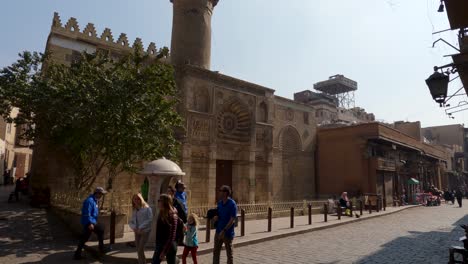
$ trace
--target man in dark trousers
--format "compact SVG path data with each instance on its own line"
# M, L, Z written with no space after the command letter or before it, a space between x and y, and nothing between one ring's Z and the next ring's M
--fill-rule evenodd
M89 239L93 231L97 236L99 243L99 250L101 254L107 253L105 251L103 240L104 236L104 227L100 224L98 224L98 219L99 211L98 202L107 192L101 187L97 187L94 192L88 198L84 200L82 210L81 223L83 227L83 232L76 251L75 250L74 259L78 260L82 258L82 250L85 244Z
M456 200L457 198L457 202L460 208L462 207L462 202L463 194L460 187L456 192L455 195Z
M178 214L178 217L184 222L182 223L187 223L187 214L183 205L179 199L175 198L175 195L176 191L174 187L170 186L169 186L167 191L167 195L171 196L171 197L173 200L173 207L177 210Z
M227 257L227 264L233 264L233 246L232 244L234 236L234 225L237 214L237 206L234 200L230 198L231 194L231 187L224 185L219 188L219 195L220 199L217 205L217 216L214 217L214 221L216 222L216 231L214 240L213 259L213 264L219 264L220 260L220 254L223 243L225 246Z

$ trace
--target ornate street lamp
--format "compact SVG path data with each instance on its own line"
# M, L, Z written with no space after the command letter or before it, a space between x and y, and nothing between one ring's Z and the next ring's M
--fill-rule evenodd
M426 78L426 83L429 89L434 100L435 101L440 104L440 107L442 107L447 97L448 85L449 81L449 76L446 74L435 71L427 80Z

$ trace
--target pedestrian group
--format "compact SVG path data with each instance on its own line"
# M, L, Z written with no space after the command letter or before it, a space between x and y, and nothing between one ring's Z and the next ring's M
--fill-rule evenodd
M186 263L188 255L191 255L193 263L197 264L198 237L199 217L193 213L188 215L187 196L184 182L179 181L173 186L169 186L166 194L162 194L158 200L158 207L159 213L157 219L155 248L151 264L158 264L165 260L168 264L177 264L177 246L183 246L182 263ZM232 243L235 235L234 230L237 213L237 204L231 197L232 192L229 186L224 185L219 188L219 199L216 209L210 210L208 217L213 218L216 228L213 255L213 263L218 264L220 260L220 253L224 243L226 250L228 264L233 264L233 248ZM105 247L103 242L104 236L104 226L98 222L99 210L99 201L107 192L101 187L97 187L92 195L84 200L82 208L81 223L83 228L82 235L74 255L74 259L81 259L83 249L91 234L95 233L99 242L99 250L101 254L107 253L110 249ZM135 236L135 243L139 264L146 263L145 246L150 236L153 218L153 210L146 202L140 192L131 197L133 211L129 225Z

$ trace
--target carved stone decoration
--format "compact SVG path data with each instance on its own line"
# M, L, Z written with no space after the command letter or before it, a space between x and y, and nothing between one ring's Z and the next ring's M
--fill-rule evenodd
M128 39L125 33L121 33L121 34L118 39L116 43L119 45L121 45L125 47L129 47L128 40Z
M112 42L114 41L112 33L110 29L109 28L105 28L101 36L101 39L108 42Z
M147 49L147 53L151 55L156 55L157 51L156 46L154 42L151 42L148 47Z
M294 119L294 112L293 110L288 108L287 110L286 108L285 115L286 120L291 121L295 120Z
M60 17L58 13L56 12L54 12L54 15L52 25L54 27L62 27L62 25Z
M199 112L208 113L210 109L211 100L210 98L210 94L207 88L205 87L199 87L195 89L194 94L194 107L193 105L194 110Z
M257 148L261 148L264 144L264 129L262 128L257 128L256 135L256 146Z
M257 128L256 137L256 144L257 148L263 148L268 151L272 149L272 132L271 128Z
M196 160L200 161L203 160L207 160L209 155L208 154L206 151L192 151L191 154L192 160Z
M295 128L291 126L288 126L284 128L280 134L279 146L282 152L283 157L284 156L293 156L302 151L302 142L300 136L298 132Z
M265 102L263 102L258 106L257 113L257 121L267 123L268 121L268 110L267 106Z
M309 132L306 130L305 130L302 136L303 140L306 140L309 136Z
M255 153L255 160L258 161L263 161L265 160L265 156L264 152L259 152Z
M251 126L251 114L247 106L238 99L232 99L224 104L221 110L218 115L217 119L218 123L218 138L232 141L241 142L250 142Z
M89 37L96 37L97 35L95 27L93 23L88 23L83 32L83 34L84 34Z
M231 113L227 112L229 113L225 113L222 120L222 128L224 132L231 133L236 129L238 125L237 122L237 117L235 114Z
M224 98L224 94L222 92L218 91L216 93L216 102L218 105L222 105L224 101L223 98Z
M197 140L209 141L209 137L210 125L209 120L200 118L193 117L191 123L191 135L192 139Z
M263 139L265 148L269 151L270 150L273 148L273 132L271 128L264 130L264 134Z
M79 31L79 26L77 21L76 18L72 17L68 20L68 21L65 26L65 30L66 29L72 32L79 32L80 30Z

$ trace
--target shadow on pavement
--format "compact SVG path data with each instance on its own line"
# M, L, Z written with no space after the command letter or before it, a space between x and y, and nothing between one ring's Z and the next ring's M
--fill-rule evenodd
M427 232L420 232L410 231L408 236L401 237L383 245L381 250L378 251L371 255L367 256L356 262L360 264L375 263L447 263L449 259L448 250L450 246L463 246L462 242L458 241L459 237L464 236L464 231L459 225L464 224L468 224L468 215L461 218L450 228Z
M76 244L76 240L62 223L55 217L45 209L31 208L28 203L28 197L22 196L20 202L7 203L7 200L10 188L2 186L0 189L0 257L16 258L17 260L22 262L37 258L41 255L47 255L56 253L62 251L73 251Z

